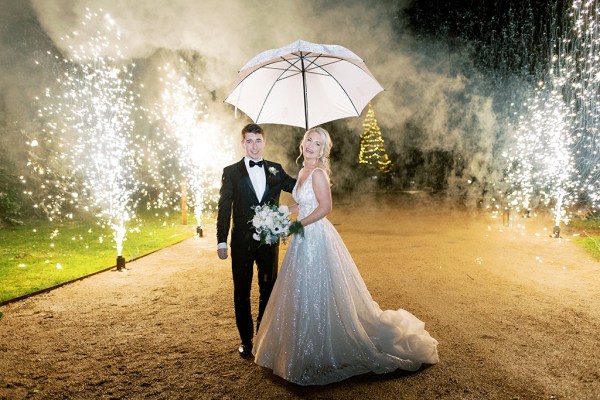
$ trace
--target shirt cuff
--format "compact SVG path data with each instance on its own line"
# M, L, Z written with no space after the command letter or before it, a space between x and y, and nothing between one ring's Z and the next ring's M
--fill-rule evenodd
M220 242L222 243L218 243L218 249L227 249L227 247L228 247L226 242Z

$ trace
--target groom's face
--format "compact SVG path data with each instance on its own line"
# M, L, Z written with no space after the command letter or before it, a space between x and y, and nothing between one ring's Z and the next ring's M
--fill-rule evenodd
M254 161L258 161L262 159L262 154L265 144L265 140L262 134L260 134L249 132L244 133L244 139L241 144L244 146L247 156Z

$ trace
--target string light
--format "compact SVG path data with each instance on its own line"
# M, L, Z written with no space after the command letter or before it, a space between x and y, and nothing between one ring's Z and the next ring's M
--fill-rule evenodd
M374 169L383 174L389 174L392 170L392 164L386 152L384 140L377 122L372 105L369 102L368 110L363 123L364 130L360 137L360 149L357 163L365 165L369 168Z

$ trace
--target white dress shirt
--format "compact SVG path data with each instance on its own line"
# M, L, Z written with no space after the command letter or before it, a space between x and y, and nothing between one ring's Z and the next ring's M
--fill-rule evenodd
M264 170L264 166L260 167L256 165L254 167L250 167L249 163L251 158L244 157L244 161L250 178L258 200L261 200L265 190L266 186L266 176ZM261 159L260 161L265 161Z

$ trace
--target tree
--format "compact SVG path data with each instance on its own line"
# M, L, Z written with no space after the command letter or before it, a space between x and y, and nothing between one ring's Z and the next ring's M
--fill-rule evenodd
M365 165L369 168L373 169L382 174L389 174L392 170L392 164L385 149L384 140L377 122L374 111L370 103L369 104L367 114L363 123L364 132L360 135L360 149L357 163Z
M22 196L21 183L17 177L12 163L9 163L5 151L0 147L0 228L6 223L11 225L20 224Z

